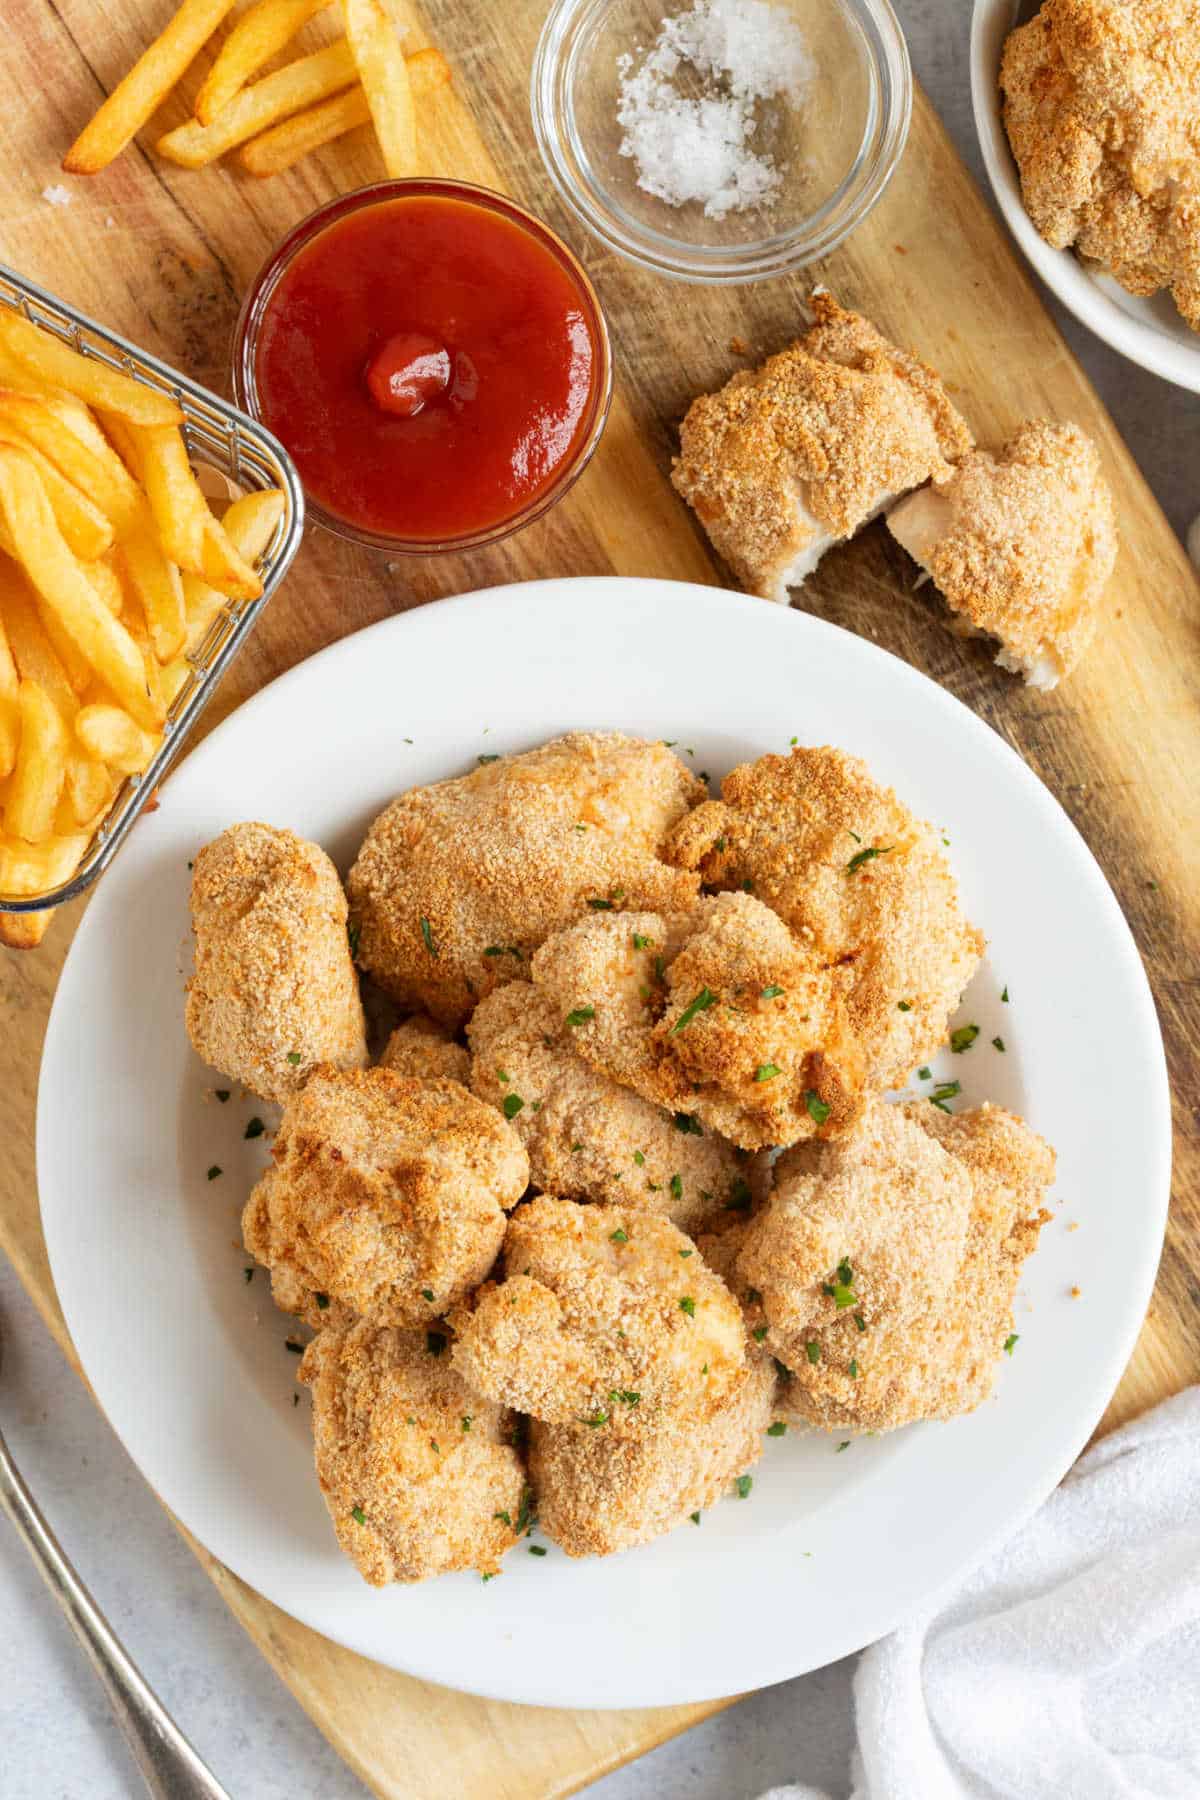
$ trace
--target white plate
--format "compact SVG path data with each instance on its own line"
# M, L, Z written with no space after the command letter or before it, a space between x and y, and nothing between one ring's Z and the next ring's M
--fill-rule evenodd
M998 736L934 684L865 641L805 615L729 593L662 582L587 579L510 587L422 608L343 641L280 679L219 728L180 768L91 903L63 973L46 1041L37 1129L42 1214L57 1291L87 1376L115 1429L160 1497L211 1552L281 1608L360 1653L434 1681L518 1702L603 1707L694 1701L775 1682L849 1652L888 1630L1039 1504L1081 1449L1124 1367L1147 1303L1164 1228L1170 1145L1166 1072L1153 1006L1131 935L1098 868L1058 805ZM963 1011L983 1028L971 1052L946 1059L968 1094L1017 1107L1059 1147L1059 1215L1031 1263L1018 1307L1019 1347L999 1371L998 1397L964 1420L856 1442L844 1455L824 1436L769 1441L748 1500L732 1499L660 1543L599 1562L513 1552L499 1581L458 1574L417 1588L371 1591L338 1552L312 1472L306 1400L292 1408L295 1365L260 1272L246 1285L237 1211L265 1152L241 1134L261 1105L236 1093L222 1106L182 1030L189 858L232 820L258 817L318 839L346 866L369 820L400 788L474 767L477 753L529 747L568 727L612 727L672 740L711 775L794 738L856 751L916 809L944 827L970 912L992 944Z
M1145 300L1129 293L1108 277L1089 272L1071 250L1055 250L1039 235L1024 207L1018 175L1002 120L999 74L1003 43L1018 17L1031 14L1037 8L1020 6L1019 0L975 0L971 39L971 80L974 117L982 153L996 200L1023 253L1044 282L1081 322L1117 351L1144 368L1185 389L1200 392L1200 335L1185 324L1168 293Z

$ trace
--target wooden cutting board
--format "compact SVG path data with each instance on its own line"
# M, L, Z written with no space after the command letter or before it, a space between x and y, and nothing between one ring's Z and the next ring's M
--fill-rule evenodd
M1200 1376L1200 904L1196 899L1200 829L1200 592L1179 544L929 107L918 94L908 152L882 204L846 246L809 274L938 366L983 443L995 444L1024 416L1073 418L1100 442L1117 495L1123 544L1111 619L1085 665L1060 692L1038 696L995 669L983 647L950 637L926 593L913 594L911 566L878 526L827 559L802 595L805 608L870 637L943 683L996 727L1058 795L1105 868L1129 917L1154 983L1174 1079L1177 1135L1174 1210L1147 1325L1102 1430ZM739 361L735 338L756 358L794 336L806 283L799 278L750 289L706 291L651 279L597 249L560 213L533 147L526 100L529 64L546 0L431 0L420 14L400 0L411 47L433 40L452 58L457 81L421 119L427 168L510 189L561 228L588 262L614 333L618 394L600 454L572 495L542 522L488 553L397 564L314 533L208 716L211 724L269 678L338 637L422 600L485 585L556 573L617 573L722 581L703 539L665 481L677 421L694 393L722 382ZM228 346L239 297L269 248L314 205L383 173L365 130L270 182L256 183L225 167L184 173L134 147L100 178L68 182L69 205L47 203L64 147L168 14L166 0L9 0L0 82L2 259L201 380L227 392ZM233 1611L330 1740L373 1791L387 1800L544 1800L571 1792L713 1711L711 1705L619 1713L575 1713L490 1704L396 1675L334 1646L265 1602L188 1540ZM0 951L0 1239L68 1357L73 1355L51 1281L38 1219L34 1167L34 1098L42 1033L76 909L63 913L36 955ZM172 97L158 119L163 130L183 119L184 102ZM202 57L183 90L190 97L208 61ZM933 762L953 747L930 742Z

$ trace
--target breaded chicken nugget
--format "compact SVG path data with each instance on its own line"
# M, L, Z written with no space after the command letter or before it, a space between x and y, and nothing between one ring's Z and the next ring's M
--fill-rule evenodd
M1051 1217L1041 1206L1054 1175L1054 1151L1016 1116L990 1104L952 1117L920 1101L903 1109L965 1171L972 1188L971 1208L961 1259L935 1301L920 1312L888 1317L860 1331L853 1308L810 1330L813 1349L789 1362L793 1379L780 1387L780 1404L797 1416L827 1429L887 1430L921 1419L948 1418L973 1410L992 1390L999 1359L1012 1330L1012 1302L1025 1260L1035 1250L1041 1227Z
M618 1436L660 1429L665 1417L703 1417L729 1393L745 1362L745 1333L739 1308L723 1284L705 1266L692 1241L664 1218L627 1208L587 1206L543 1196L524 1205L510 1220L505 1240L505 1280L478 1293L471 1311L455 1315L454 1364L470 1385L497 1401L549 1423L577 1423Z
M318 1479L340 1546L369 1584L410 1583L463 1568L496 1574L503 1554L514 1545L526 1482L511 1415L469 1390L452 1367L436 1334L378 1327L363 1321L345 1330L324 1329L305 1350L298 1377L312 1388L315 1460Z
M907 497L887 515L892 535L934 581L950 609L955 627L967 635L986 634L1000 641L996 661L1037 688L1050 689L1076 666L1095 634L1102 597L1118 554L1113 502L1094 443L1078 427L1041 420L1023 423L996 458L981 450L967 455L949 480Z
M730 1493L733 1482L757 1462L762 1453L764 1434L774 1418L776 1375L770 1358L755 1356L740 1370L725 1397L700 1419L664 1417L658 1430L639 1437L621 1436L584 1424L531 1424L530 1467L541 1528L571 1556L606 1555L657 1538Z
M335 867L321 848L286 831L255 822L232 826L196 854L191 889L191 908L195 942L195 972L188 986L185 1026L202 1060L265 1099L283 1101L300 1087L317 1062L354 1068L367 1062L363 1012L347 937L347 905Z
M840 308L830 294L818 291L810 299L817 322L802 338L756 370L739 372L718 392L695 399L681 427L681 452L671 478L744 588L762 597L785 602L789 586L800 586L832 543L849 537L893 499L932 478L945 479L951 463L971 446L971 434L932 369L886 340L866 318Z
M666 1215L684 1231L749 1203L748 1160L716 1134L704 1130L691 1112L668 1112L614 1082L578 1054L574 1042L576 1031L550 996L524 983L513 983L492 993L479 1004L467 1028L473 1054L471 1085L478 1098L506 1110L530 1157L531 1180L536 1187L561 1198L619 1204Z
M952 1287L962 1256L973 1195L967 1171L903 1108L874 1098L849 1133L832 1143L798 1145L776 1162L774 1190L764 1210L749 1224L736 1268L742 1280L758 1293L768 1327L767 1347L793 1370L805 1364L816 1332L849 1313L855 1334L885 1322L897 1324L939 1307Z
M379 1060L379 1066L389 1068L400 1074L423 1079L447 1078L469 1086L471 1061L470 1052L455 1040L449 1029L424 1015L415 1015L398 1026L391 1034Z
M273 1243L272 1215L278 1204L273 1207L272 1196L280 1178L273 1168L262 1176L253 1189L242 1216L243 1246L255 1260L268 1269L272 1302L283 1312L297 1317L314 1329L345 1329L355 1322L357 1316L353 1309L307 1284L303 1274L287 1251Z
M1020 173L1024 203L1037 230L1054 248L1074 247L1082 258L1106 270L1131 293L1147 296L1168 288L1187 324L1200 331L1200 7L1195 0L1048 0L1036 17L1008 36L1000 73L1007 133Z
M744 892L701 899L690 915L588 915L551 939L533 956L534 985L553 997L562 1018L573 1023L572 1040L583 1059L657 1105L681 1111L748 1150L791 1143L804 1136L844 1129L861 1104L865 1058L848 1024L841 996L846 984L843 972L820 966L768 906Z
M756 897L777 913L818 965L848 971L847 1018L866 1055L869 1086L897 1086L946 1039L948 1022L983 952L986 940L963 916L955 879L941 851L938 831L915 818L891 790L877 785L864 762L835 748L798 748L788 756L766 755L729 773L722 784L722 798L700 807L675 829L665 853L711 886L734 890L750 884Z
M506 1209L517 1203L528 1183L528 1159L519 1139L501 1116L451 1079L424 1081L383 1069L343 1072L321 1066L286 1107L273 1149L274 1167L261 1179L245 1208L243 1228L248 1249L271 1269L286 1268L285 1283L322 1294L375 1324L421 1324L435 1320L488 1276L504 1238Z
M588 907L687 906L696 893L696 879L662 863L658 850L667 831L707 790L665 746L615 733L570 733L530 752L488 762L467 776L401 794L372 825L348 879L351 906L360 928L358 961L391 997L455 1027L464 1022L476 1003L498 985L528 976L528 959L545 937Z

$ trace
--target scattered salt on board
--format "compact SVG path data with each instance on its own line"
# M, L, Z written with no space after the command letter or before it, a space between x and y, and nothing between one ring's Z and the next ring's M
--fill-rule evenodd
M790 10L765 0L696 0L690 9L663 20L650 52L623 55L618 62L620 78L617 120L624 132L619 153L634 160L639 187L674 207L697 201L711 219L763 205L777 193L783 174L770 156L753 150L757 102L781 98L794 107L803 104L814 71L805 41ZM698 80L705 92L681 93L680 81L695 89Z
M73 195L64 185L60 184L43 188L41 197L49 204L53 206L65 206L72 203Z

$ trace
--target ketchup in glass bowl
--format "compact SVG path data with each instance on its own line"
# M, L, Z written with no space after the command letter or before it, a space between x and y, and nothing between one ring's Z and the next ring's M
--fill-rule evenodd
M471 547L495 540L541 516L576 480L600 440L611 396L611 357L605 323L589 280L569 250L549 229L502 195L452 180L385 181L320 208L294 230L264 266L244 302L235 337L234 378L238 402L282 441L298 468L311 514L339 535L391 551L428 552Z

